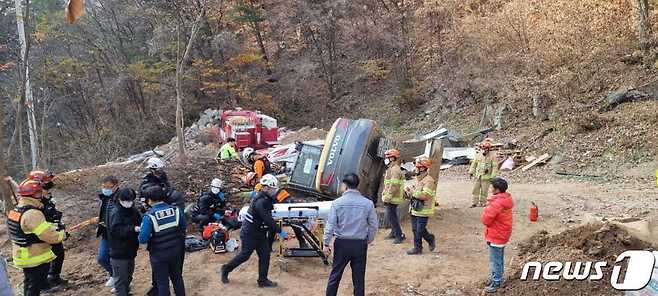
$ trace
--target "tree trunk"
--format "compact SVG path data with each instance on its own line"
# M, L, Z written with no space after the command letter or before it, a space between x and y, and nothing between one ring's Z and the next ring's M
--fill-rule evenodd
M639 42L640 48L644 50L648 48L650 42L651 28L648 17L648 13L649 9L648 0L635 0L635 12L636 26Z
M180 49L178 54L179 60L177 61L176 74L176 128L177 132L179 156L180 160L184 161L186 160L184 130L183 102L181 80L184 66L188 61L191 49L196 37L201 22L205 13L205 6L203 6L199 14L192 27L191 34L184 53L182 57L180 57ZM180 33L179 26L177 26L178 39L180 40ZM179 41L176 46L179 48Z
M25 32L24 16L22 10L21 0L15 0L15 5L18 37L21 45L21 59L24 70L24 78L23 82L25 91L25 100L28 124L29 137L30 141L31 161L32 169L37 168L38 151L37 146L36 121L34 113L34 102L30 82L29 75L28 52L28 45ZM26 0L26 14L29 18L30 1Z

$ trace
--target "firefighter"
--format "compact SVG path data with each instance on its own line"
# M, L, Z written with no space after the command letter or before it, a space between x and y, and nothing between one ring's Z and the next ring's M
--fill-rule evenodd
M406 238L401 229L397 211L398 206L403 202L403 188L405 179L400 166L400 151L396 149L391 149L385 152L385 157L384 161L387 168L384 178L384 188L382 192L382 200L385 204L387 217L391 226L391 233L385 238L394 240L392 244L399 244Z
M185 206L185 202L183 194L175 190L168 181L168 177L164 169L165 165L163 161L156 157L152 157L147 160L146 169L150 170L142 179L139 187L140 195L144 189L155 185L160 187L165 193L166 197L165 201L166 203L179 208L181 212L184 212ZM142 203L146 202L142 197ZM149 205L143 204L147 207Z
M55 208L56 206L49 191L55 186L54 181L55 176L52 172L41 170L34 170L28 174L28 180L38 181L42 186L43 191L41 201L43 205L43 209L42 211L47 221L57 226L57 231L65 230L65 226L62 222L63 213ZM48 283L51 288L59 285L65 285L69 282L60 277L65 257L65 251L62 243L52 244L52 251L58 257L51 262L50 269L48 275Z
M51 244L59 244L68 237L64 230L57 231L57 226L47 221L43 212L43 207L42 199L43 189L39 181L27 180L18 185L18 192L20 199L14 210L10 211L7 221L10 238L13 244L13 264L18 268L23 269L24 279L23 295L28 296L40 295L41 291L48 286L48 273L50 269L50 263L57 258L52 249Z
M221 281L226 285L229 281L228 274L237 267L248 260L252 253L256 250L258 257L258 287L263 288L274 287L278 284L272 281L267 278L269 266L271 247L271 240L279 230L272 216L273 202L278 186L278 181L274 175L265 175L260 181L263 187L251 203L242 226L240 236L242 244L240 253L227 263L221 267ZM282 231L281 235L285 235Z
M491 179L497 175L498 165L495 153L491 151L492 144L493 140L490 138L486 138L479 146L480 150L476 155L470 166L469 172L469 176L471 179L475 179L472 193L473 197L471 207L484 207L486 202Z
M218 153L217 158L221 160L227 160L232 159L236 160L239 159L239 156L236 150L237 150L236 141L234 138L228 138L226 142L220 149Z
M153 295L166 296L170 295L169 280L170 278L173 285L175 295L180 296L185 296L184 280L183 282L182 272L184 261L186 221L182 211L171 205L165 203L166 196L159 186L152 186L143 189L143 194L150 206L149 210L144 216L140 228L138 239L140 244L148 244L147 249L149 252L153 280L156 285L149 290L149 295Z
M433 177L428 174L428 171L431 166L431 160L426 157L422 157L417 160L415 164L417 171L417 175L414 180L412 186L405 188L406 193L411 196L410 208L412 228L414 239L414 247L406 252L410 255L421 254L423 249L422 244L423 240L427 241L430 251L434 251L436 246L436 240L434 235L429 232L426 227L430 216L434 215L436 182Z

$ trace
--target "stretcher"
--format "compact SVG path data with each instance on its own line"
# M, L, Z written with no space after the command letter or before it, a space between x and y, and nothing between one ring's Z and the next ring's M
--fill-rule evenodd
M322 238L324 231L324 222L328 217L331 205L331 201L326 202L304 203L291 203L275 204L272 213L274 219L280 228L289 227L298 230L297 233L303 234L303 239L307 242L306 247L288 247L284 238L279 237L280 242L279 247L279 256L284 257L320 257L322 261L325 265L329 265L328 257L323 253L323 242ZM238 218L241 222L249 207L243 207L240 212Z

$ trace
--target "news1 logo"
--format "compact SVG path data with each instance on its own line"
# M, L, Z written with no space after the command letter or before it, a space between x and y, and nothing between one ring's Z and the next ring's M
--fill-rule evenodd
M651 279L658 254L656 251L628 250L619 255L616 260L615 264L611 266L612 272L610 282L614 289L622 291L632 291L642 289L648 285ZM532 261L525 264L522 271L521 280L527 280L531 269L534 268L531 279L537 281L541 278L548 281L557 281L561 280L572 281L572 280L581 281L585 280L598 281L604 279L604 269L609 268L607 262L603 261L599 262L565 262L553 261L543 264L537 261ZM624 277L620 279L622 268L621 264L624 260L628 261Z

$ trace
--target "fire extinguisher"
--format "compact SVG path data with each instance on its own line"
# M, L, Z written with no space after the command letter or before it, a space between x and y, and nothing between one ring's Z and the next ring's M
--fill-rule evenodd
M538 218L538 209L537 205L533 202L531 202L531 204L529 214L529 220L532 222L536 222Z

